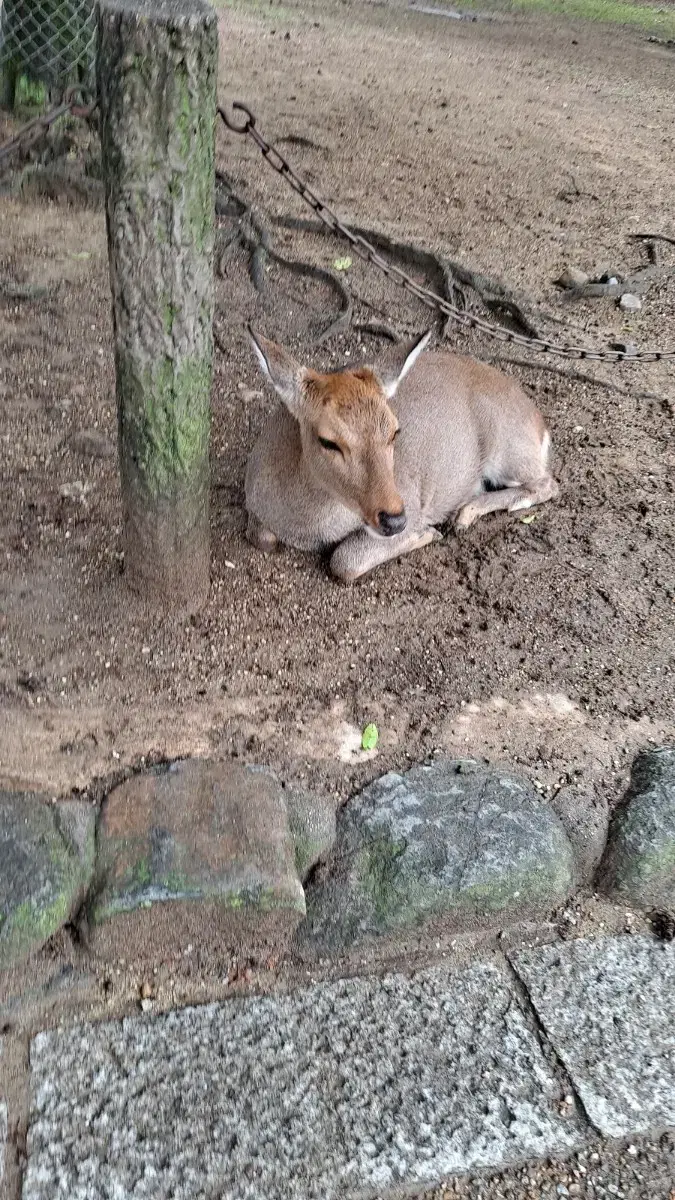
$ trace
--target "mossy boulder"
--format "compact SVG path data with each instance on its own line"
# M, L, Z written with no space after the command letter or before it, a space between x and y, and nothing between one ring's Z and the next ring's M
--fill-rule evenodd
M38 949L71 918L82 902L93 873L95 814L93 807L76 801L51 803L49 798L35 794L0 790L0 969L13 966Z
M89 923L93 946L104 954L136 959L162 959L193 946L226 949L234 944L277 943L289 936L305 912L304 894L296 869L294 844L289 827L284 789L270 770L193 758L139 774L113 790L103 804L99 823L97 867L89 905Z
M633 764L629 788L610 825L608 846L599 871L599 885L618 899L640 908L675 910L675 747L667 746L638 755Z
M322 948L344 948L368 938L412 931L428 923L454 929L502 923L507 916L528 916L544 912L566 899L576 884L574 853L560 820L525 781L505 772L482 770L474 764L446 760L414 768L404 776L390 772L349 801L338 817L337 840L331 865L306 890L308 916L301 931L302 942Z

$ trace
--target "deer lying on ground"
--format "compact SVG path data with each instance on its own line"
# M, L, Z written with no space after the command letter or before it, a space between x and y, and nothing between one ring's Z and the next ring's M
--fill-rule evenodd
M283 401L267 423L251 453L246 476L247 537L260 549L271 551L281 542L306 552L334 547L330 561L332 574L349 583L381 564L425 545L441 536L435 527L453 516L457 530L467 529L480 515L505 509L513 513L556 497L559 487L546 466L551 438L541 415L516 382L492 367L444 351L422 355L432 331L396 352L391 361L378 367L362 366L325 374L300 366L282 347L248 330L260 365Z

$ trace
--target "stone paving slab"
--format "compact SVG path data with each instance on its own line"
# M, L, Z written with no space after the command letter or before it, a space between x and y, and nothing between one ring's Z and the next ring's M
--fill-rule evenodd
M513 966L524 982L539 1017L555 1049L569 1073L591 1121L605 1136L620 1137L675 1126L675 943L666 944L644 937L581 939L562 946L554 945L512 955Z
M252 998L171 1013L39 1034L32 1044L31 1115L24 1200L185 1200L333 1200L391 1194L436 1183L448 1174L567 1151L581 1141L582 1131L573 1110L561 1103L565 1087L556 1080L521 1009L512 981L494 964L480 964L461 970L434 968L409 979L402 976L324 983L286 997Z

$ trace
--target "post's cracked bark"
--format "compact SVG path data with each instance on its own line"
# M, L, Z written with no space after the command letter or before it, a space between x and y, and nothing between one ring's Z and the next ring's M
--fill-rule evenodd
M124 511L125 572L130 586L149 602L182 611L195 611L207 598L209 579L208 453L212 351L214 207L214 134L218 45L216 15L206 0L104 0L99 12L98 80L115 345L120 468Z

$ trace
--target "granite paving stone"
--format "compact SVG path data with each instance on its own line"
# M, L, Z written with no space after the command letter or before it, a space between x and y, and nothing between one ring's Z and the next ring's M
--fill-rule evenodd
M487 962L459 970L432 968L411 978L400 975L325 983L286 996L262 997L39 1034L31 1046L31 1112L23 1200L92 1200L145 1200L333 1200L398 1194L398 1188L425 1187L454 1172L569 1151L582 1137L577 1115L562 1103L564 1087L552 1072L521 1008L513 984L502 968Z
M550 1040L571 1077L593 1125L606 1136L619 1137L675 1126L675 943L658 942L645 936L577 940L514 954L511 961L527 988L532 1002Z

